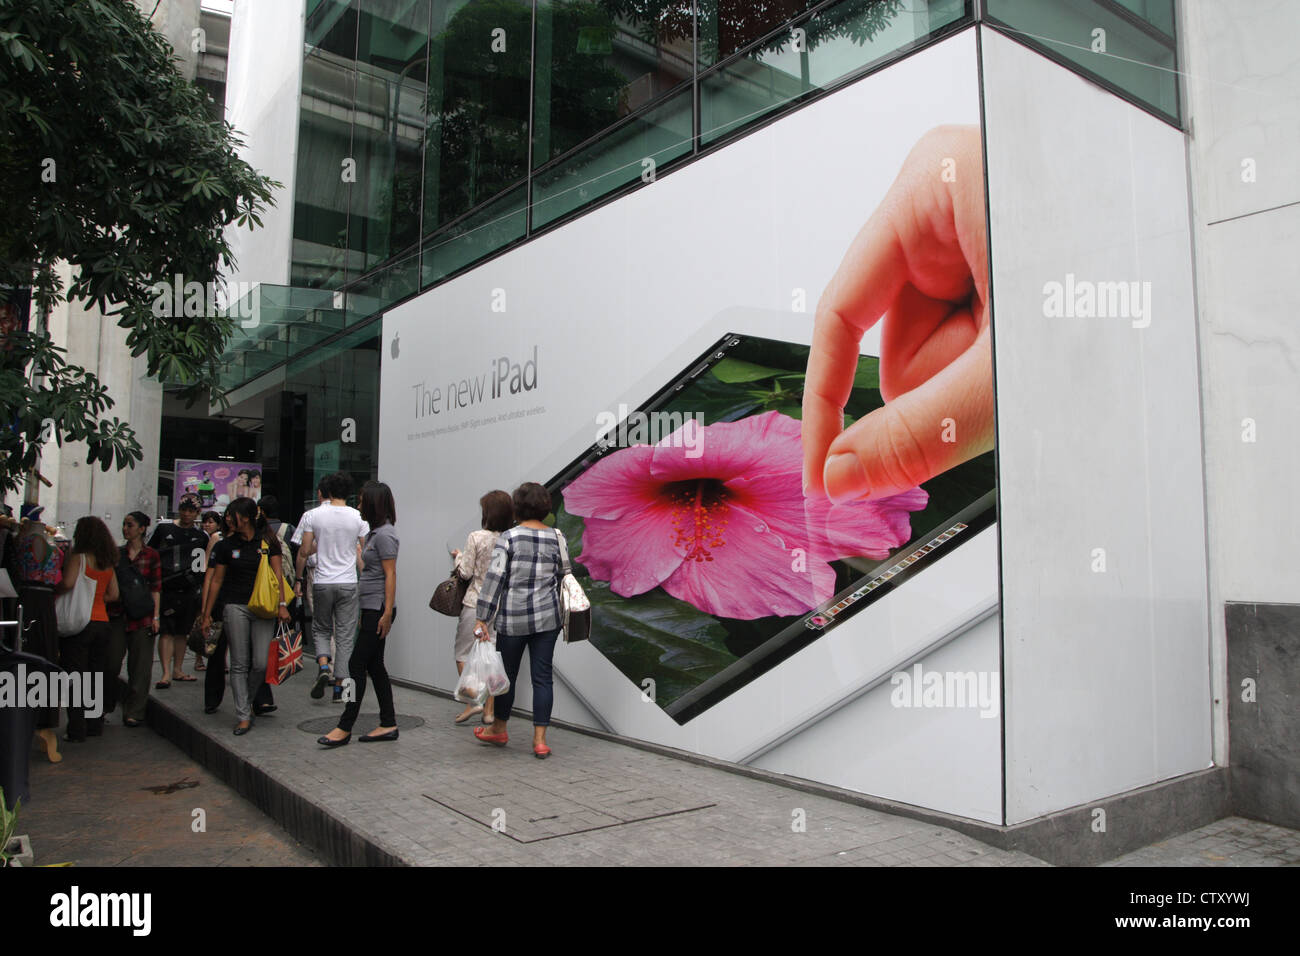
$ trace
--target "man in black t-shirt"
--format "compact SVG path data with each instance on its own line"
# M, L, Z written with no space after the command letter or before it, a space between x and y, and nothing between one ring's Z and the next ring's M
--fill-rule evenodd
M163 676L155 686L158 690L168 688L172 679L187 682L197 679L183 671L188 636L198 613L208 536L197 523L200 508L198 500L186 495L179 504L179 516L176 523L161 523L149 540L149 546L158 551L161 557L162 573L161 615L159 650Z

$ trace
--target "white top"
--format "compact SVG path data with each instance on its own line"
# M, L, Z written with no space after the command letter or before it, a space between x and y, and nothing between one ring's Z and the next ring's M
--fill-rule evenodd
M493 550L500 533L479 528L469 534L465 549L461 551L455 563L456 571L462 578L471 578L463 603L467 608L476 606L480 590L490 565Z
M356 584L358 580L357 569L357 545L371 530L357 510L347 506L338 506L326 502L304 514L294 536L294 542L301 543L303 534L310 532L314 536L316 564L312 585L343 584Z

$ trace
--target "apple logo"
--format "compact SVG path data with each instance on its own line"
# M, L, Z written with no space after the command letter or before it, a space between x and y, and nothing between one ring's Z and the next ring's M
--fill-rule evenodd
M395 334L391 344L391 355L393 359L397 359L399 355L399 335Z

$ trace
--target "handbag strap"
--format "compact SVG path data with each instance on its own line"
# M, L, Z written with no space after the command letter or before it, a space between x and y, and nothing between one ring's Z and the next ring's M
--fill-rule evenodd
M553 529L556 535L557 543L561 559L561 567L562 569L561 578L572 573L572 569L567 551L566 543L558 529Z

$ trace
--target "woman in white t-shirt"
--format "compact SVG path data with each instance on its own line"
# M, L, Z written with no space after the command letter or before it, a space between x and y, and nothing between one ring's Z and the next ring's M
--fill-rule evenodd
M457 672L461 673L474 642L475 610L479 593L490 564L492 553L500 534L514 525L513 499L506 491L494 490L480 498L481 528L469 534L465 550L452 552L456 562L456 572L461 578L470 580L459 618L454 644ZM455 723L462 723L479 713L483 713L482 722L490 725L494 720L493 698L489 697L484 707L471 705L455 718Z

